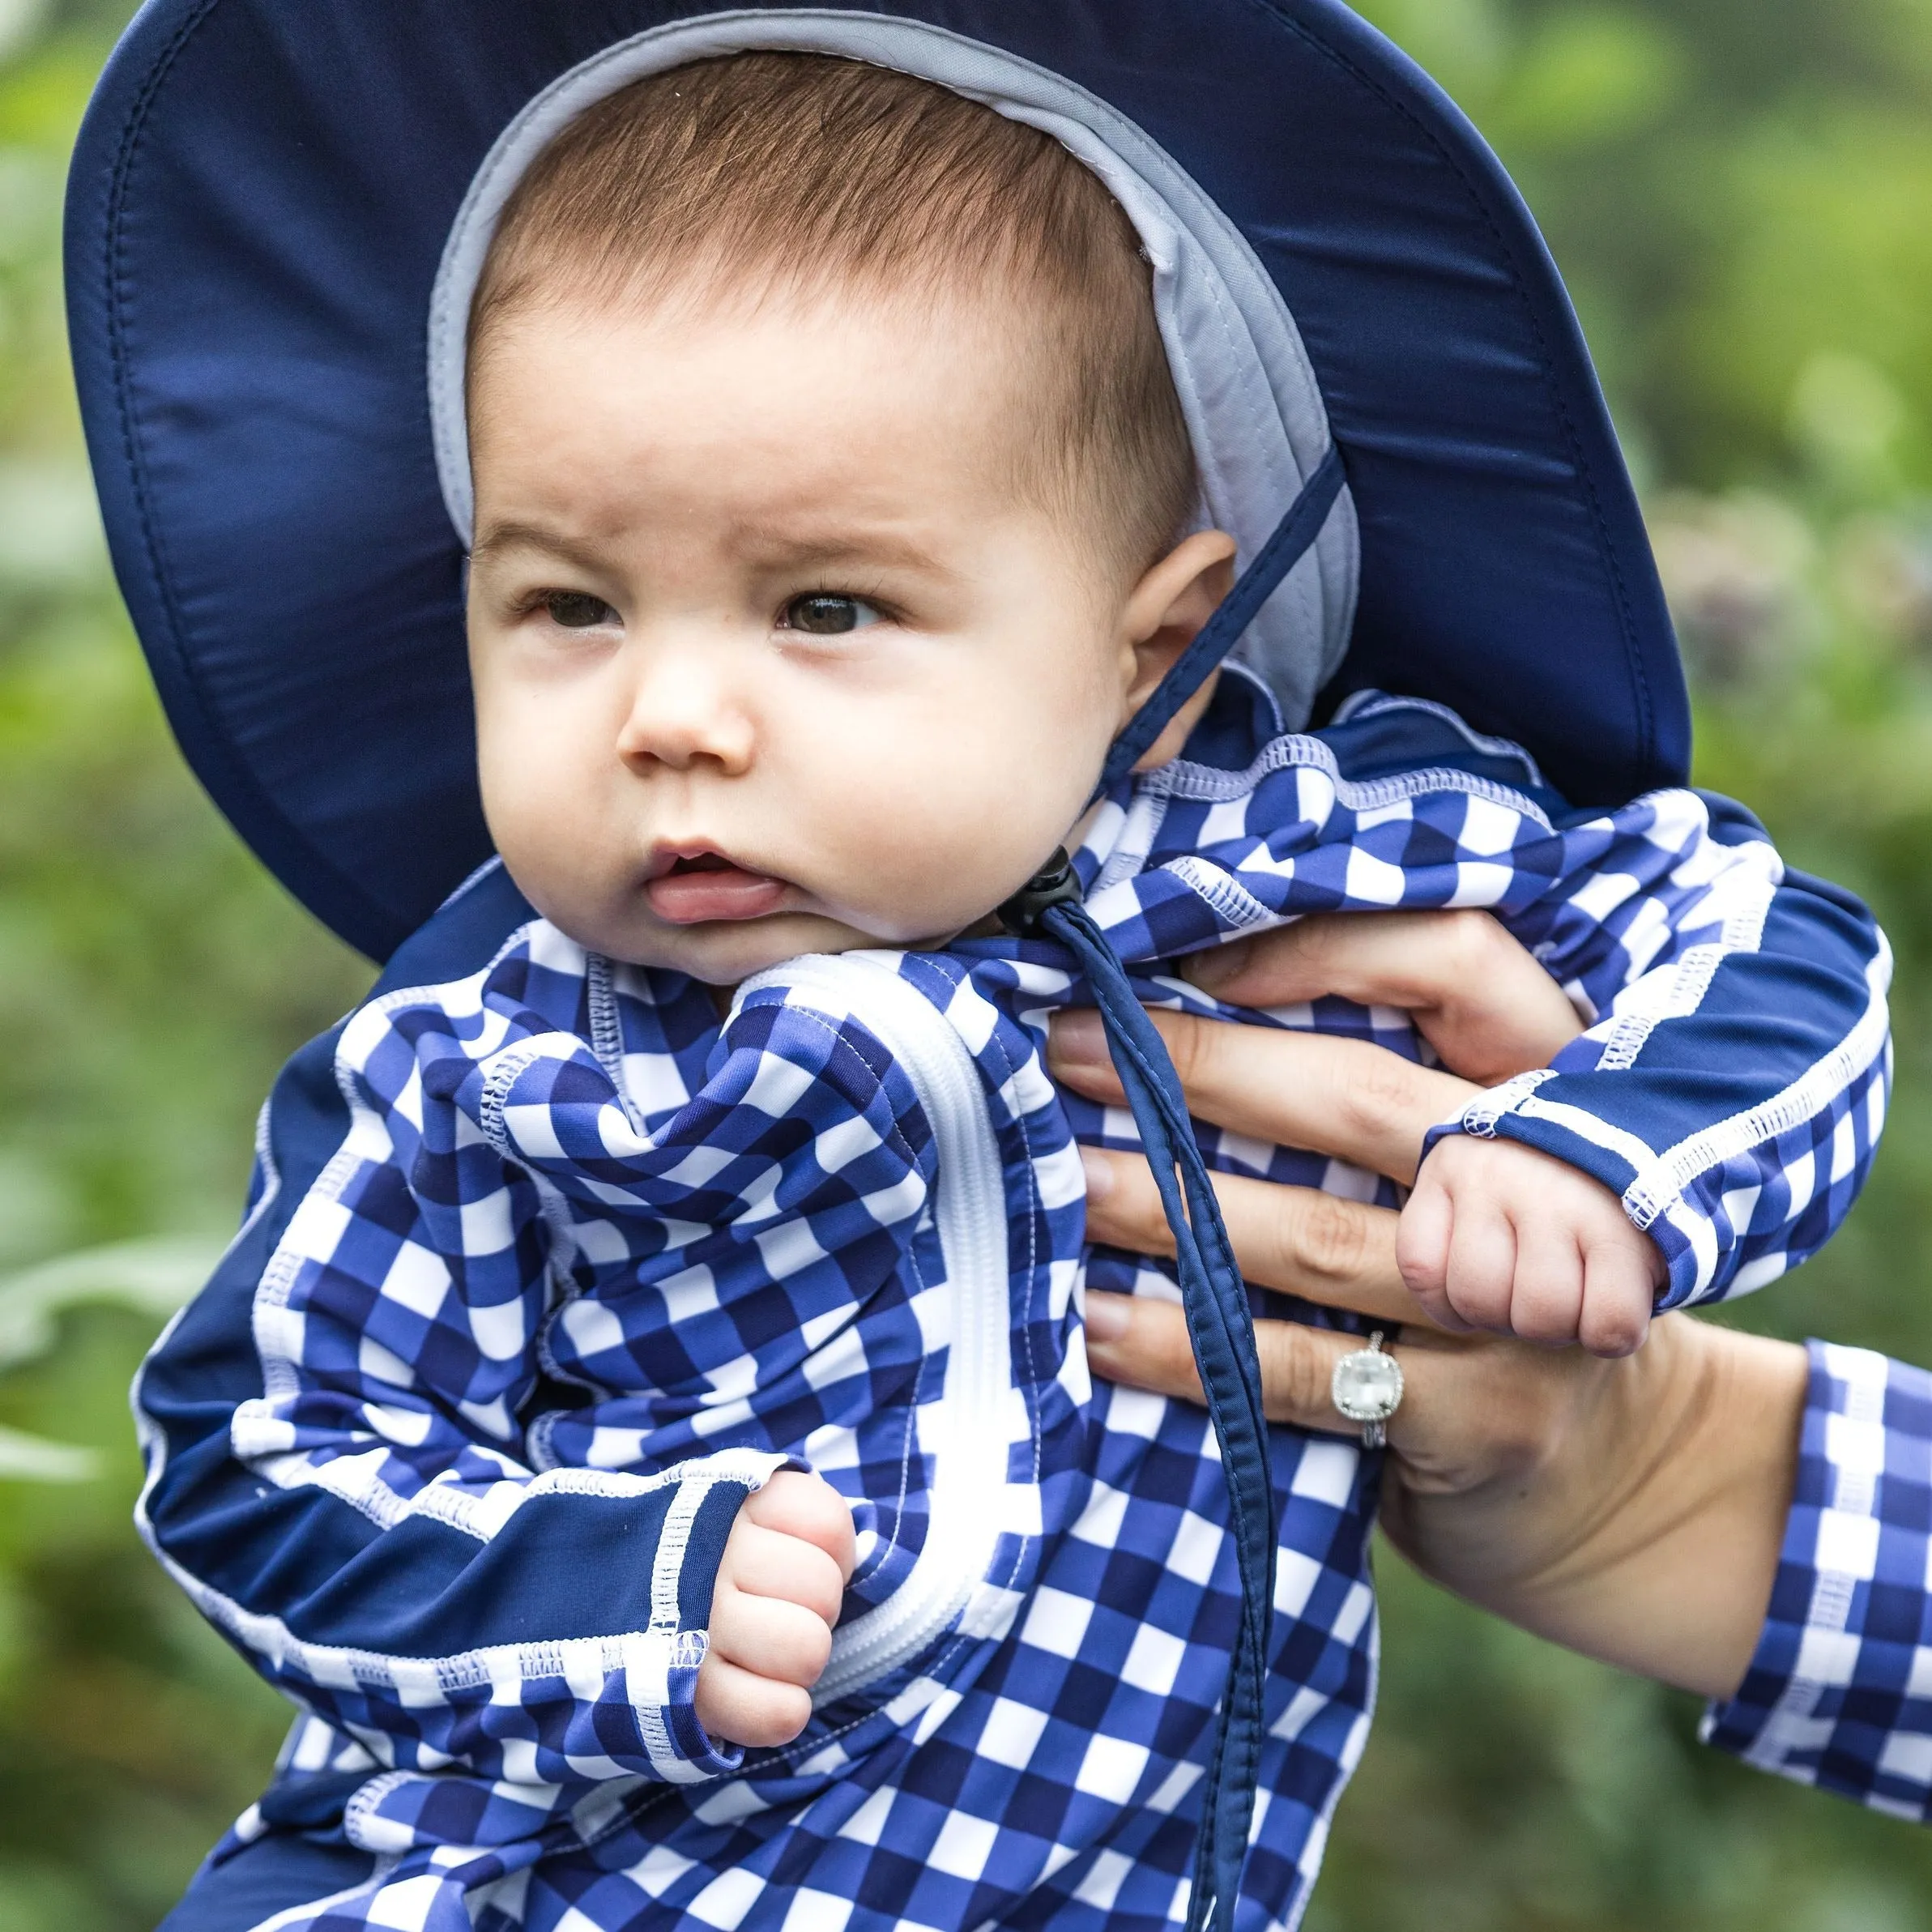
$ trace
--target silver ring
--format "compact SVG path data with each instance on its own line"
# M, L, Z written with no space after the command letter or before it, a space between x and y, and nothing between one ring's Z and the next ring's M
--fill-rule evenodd
M1334 1364L1331 1380L1331 1401L1343 1418L1361 1425L1363 1448L1379 1450L1386 1445L1386 1423L1397 1413L1404 1396L1404 1380L1401 1365L1383 1347L1383 1331L1372 1332L1366 1346L1341 1356Z

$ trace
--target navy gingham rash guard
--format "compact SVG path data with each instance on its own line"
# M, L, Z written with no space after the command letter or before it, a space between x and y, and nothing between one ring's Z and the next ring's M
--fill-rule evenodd
M403 949L366 1004L290 1062L266 1110L249 1216L211 1284L157 1345L137 1389L149 1471L143 1529L203 1611L304 1709L274 1786L214 1855L298 1828L377 1854L369 1880L276 1926L497 1932L1161 1927L1184 1913L1201 1779L1241 1609L1222 1481L1202 1410L1089 1380L1079 1322L1081 1284L1174 1296L1160 1263L1085 1247L1077 1141L1133 1146L1131 1119L1056 1092L1041 1059L1047 1016L1085 996L1053 945L1005 938L791 963L749 982L722 1026L706 987L586 955L488 869ZM1537 955L1593 1023L1550 1069L1482 1095L1453 1127L1546 1148L1610 1185L1668 1259L1670 1307L1760 1286L1815 1249L1841 1221L1869 1166L1885 1104L1887 947L1855 900L1785 870L1753 819L1729 802L1670 790L1613 810L1568 808L1517 748L1477 736L1439 706L1369 693L1322 731L1286 736L1259 685L1231 672L1183 759L1118 787L1075 859L1090 907L1153 1003L1218 1012L1161 962L1300 913L1388 907L1486 906ZM1373 1701L1376 1636L1367 1552L1378 1462L1352 1441L1277 1427L1270 1438L1281 1530L1263 1755L1240 1922L1256 1930L1299 1917ZM811 1727L785 1750L741 1753L706 1737L692 1708L716 1565L742 1498L787 1465L815 1469L851 1501L860 1555ZM1202 1129L1210 1165L1393 1203L1388 1184L1341 1164ZM1327 1000L1240 1019L1418 1047L1402 1016ZM1308 1312L1256 1291L1262 1313Z

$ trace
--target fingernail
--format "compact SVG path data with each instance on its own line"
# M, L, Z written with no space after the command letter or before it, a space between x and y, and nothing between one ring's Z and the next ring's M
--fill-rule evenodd
M1251 940L1239 940L1190 956L1181 963L1182 976L1202 990L1212 992L1233 981L1247 966L1252 949Z
M1085 1300L1085 1323L1089 1340L1103 1344L1116 1341L1125 1336L1130 1323L1129 1298L1120 1295L1089 1291Z
M1050 1025L1048 1058L1051 1063L1064 1066L1103 1066L1109 1064L1103 1026L1098 1013L1091 1010L1070 1010L1055 1016Z
M1090 1206L1104 1201L1114 1188L1115 1178L1111 1165L1105 1155L1082 1145L1078 1150L1085 1179L1086 1197Z

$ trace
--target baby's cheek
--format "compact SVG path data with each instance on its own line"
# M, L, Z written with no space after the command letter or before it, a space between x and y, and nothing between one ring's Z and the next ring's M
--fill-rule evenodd
M997 855L1002 837L1000 806L981 789L967 791L954 782L942 757L922 761L893 758L837 789L823 827L835 893L859 924L902 940L929 937L980 916L999 899Z

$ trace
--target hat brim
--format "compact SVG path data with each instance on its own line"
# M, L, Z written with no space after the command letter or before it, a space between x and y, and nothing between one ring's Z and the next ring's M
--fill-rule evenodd
M70 318L83 412L116 569L183 751L224 812L285 885L346 939L383 958L489 851L476 792L461 603L462 548L440 488L425 378L426 319L450 228L486 156L533 97L615 42L715 10L645 0L149 0L104 73L77 147L67 211ZM1236 224L1293 315L1344 460L1359 533L1359 591L1348 651L1324 702L1373 685L1449 703L1478 728L1519 740L1577 802L1617 801L1686 775L1690 724L1674 642L1636 502L1570 305L1528 212L1480 137L1407 58L1333 0L898 0L892 17L932 23L1065 76L1144 130Z

